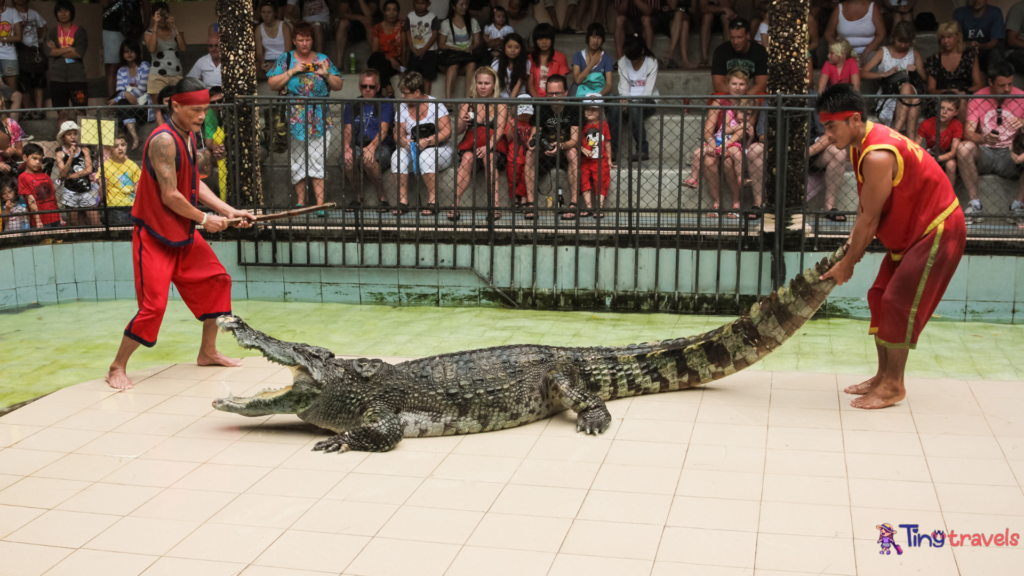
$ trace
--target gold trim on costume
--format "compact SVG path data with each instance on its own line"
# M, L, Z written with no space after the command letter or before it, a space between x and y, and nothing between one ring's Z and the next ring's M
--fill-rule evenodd
M906 335L906 344L911 343L914 323L920 302L932 267L940 245L944 229L944 222L940 222L936 230L936 235L920 282L915 297L910 313Z

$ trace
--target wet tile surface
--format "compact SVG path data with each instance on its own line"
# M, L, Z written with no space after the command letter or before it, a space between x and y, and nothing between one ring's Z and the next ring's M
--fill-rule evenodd
M843 388L864 376L829 373L830 364L806 359L810 343L795 342L802 372L773 369L750 371L700 389L610 402L615 424L600 438L577 434L571 414L505 432L433 439L406 439L390 454L321 454L310 450L323 433L289 417L244 419L208 410L213 397L287 384L287 373L259 358L247 358L244 369L226 370L181 364L140 372L135 390L115 393L96 380L74 385L0 419L0 574L214 575L498 575L903 574L1012 574L1024 563L1024 546L998 545L994 535L1024 534L1024 429L1018 420L1024 406L1022 376L991 365L971 364L959 376L933 379L919 366L908 381L909 398L888 411L852 411ZM661 325L660 315L646 321L651 333L698 332L718 319L681 318ZM895 525L903 554L879 555L877 524ZM938 530L955 537L957 546L932 547L911 538ZM434 353L440 345L415 342L383 352ZM849 344L837 335L829 346L840 348ZM842 333L838 324L812 323ZM364 349L341 351L372 355L370 344ZM985 328L1008 335L1008 326Z

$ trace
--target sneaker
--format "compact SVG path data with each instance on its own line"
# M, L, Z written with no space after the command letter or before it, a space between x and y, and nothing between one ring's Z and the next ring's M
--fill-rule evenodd
M1011 217L1007 219L1009 223L1018 225L1019 226L1024 226L1024 202L1014 200L1010 207Z
M983 222L983 217L981 216L982 208L981 204L979 200L970 201L964 212L966 218L967 224L977 224Z

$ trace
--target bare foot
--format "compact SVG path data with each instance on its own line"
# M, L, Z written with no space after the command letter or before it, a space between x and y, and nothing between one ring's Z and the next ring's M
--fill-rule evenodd
M133 383L127 375L124 369L111 367L107 374L105 376L105 380L112 388L119 389L133 389Z
M216 349L211 353L200 352L196 362L200 366L214 366L237 367L243 366L242 360L228 358L218 351Z
M864 395L851 401L851 406L855 408L868 409L881 409L892 405L903 399L906 394L905 388L902 382L882 381Z
M852 385L845 388L844 392L848 394L867 394L871 389L877 385L880 379L877 374L864 382L856 385Z

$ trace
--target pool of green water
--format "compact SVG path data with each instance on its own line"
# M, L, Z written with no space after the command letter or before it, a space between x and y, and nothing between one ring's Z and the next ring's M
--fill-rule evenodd
M240 301L234 303L234 312L254 327L282 340L303 342L328 348L337 353L391 356L421 356L507 344L526 343L567 346L619 345L699 334L729 321L731 317L627 313L562 312L477 308L404 307ZM0 409L67 386L103 376L117 349L125 326L137 310L133 301L107 301L48 306L0 314ZM908 375L931 378L1024 380L1024 326L934 321L926 328L908 363ZM866 320L826 319L810 321L797 335L753 369L871 374L876 368L875 351ZM194 362L202 328L180 300L170 302L156 347L138 349L129 370L167 364ZM258 353L240 349L228 335L220 336L221 350L236 357L252 356Z

